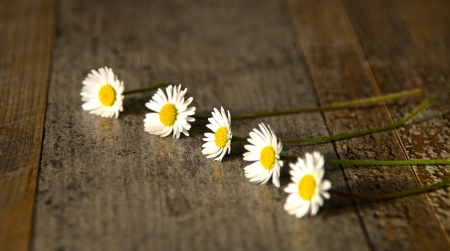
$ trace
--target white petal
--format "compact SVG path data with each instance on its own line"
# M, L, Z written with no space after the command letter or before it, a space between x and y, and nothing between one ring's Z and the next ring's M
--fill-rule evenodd
M274 169L272 175L272 182L276 187L280 187L279 175L279 171L276 170L278 169Z
M304 203L296 210L295 215L297 218L301 218L307 216L309 209L310 211L310 207L309 203Z
M287 193L297 193L298 191L298 184L294 183L288 183L290 184L286 187L285 187L284 191Z
M246 161L259 161L260 159L260 155L258 154L256 154L252 152L247 152L243 154L243 159Z
M330 198L330 194L327 192L321 192L321 196L325 198L325 199L329 199Z
M328 190L332 187L331 182L327 180L323 180L320 185L320 190L323 191Z

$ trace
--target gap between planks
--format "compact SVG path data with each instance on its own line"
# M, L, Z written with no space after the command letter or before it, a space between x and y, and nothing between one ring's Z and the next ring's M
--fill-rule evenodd
M42 145L50 67L51 52L55 26L56 0L23 0L21 1L7 1L0 2L0 95L5 98L0 99L0 109L2 116L0 120L0 154L0 250L29 250L30 244L38 173Z
M340 24L341 24L348 41L367 79L377 96L381 95L381 91L375 78L361 46L358 40L354 29L346 9L342 1L340 0L336 0L334 5L335 9L334 10L338 15ZM312 62L314 62L311 54L300 39L299 43L304 56L306 60L308 69L309 69L311 78L317 87L317 81L315 70ZM438 218L435 209L431 204L428 194L426 197L428 206L431 208L433 216L436 220L440 229L440 232L446 236L448 241L448 237L445 233L444 227ZM404 157L408 159L410 158L402 141L399 133L396 129L394 133L395 133L397 140L400 145ZM392 122L392 117L385 103L383 105L383 109L386 114L389 121ZM414 168L410 167L413 172L415 180L422 186L422 184ZM292 16L295 16L295 13L291 13ZM315 36L307 33L308 35ZM305 22L312 21L309 20Z
M382 96L380 89L371 69L370 65L360 44L357 37L356 32L351 22L349 15L347 11L342 0L336 0L343 15L341 15L341 21L342 25L355 52L355 53L359 60L360 64L373 88L377 96ZM450 239L446 232L444 227L442 223L439 219L436 211L432 204L428 193L425 193L425 196L429 205L433 212L436 220L439 224L441 232L447 237L447 241L450 246ZM411 159L403 142L397 129L393 129L406 159L409 160ZM385 102L382 103L383 107L388 118L390 123L394 123L392 117L387 107ZM420 179L415 169L411 165L410 168L414 174L417 181L422 188L424 185Z

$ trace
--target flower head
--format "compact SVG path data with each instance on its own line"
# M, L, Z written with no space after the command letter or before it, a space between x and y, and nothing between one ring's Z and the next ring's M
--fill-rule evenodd
M216 161L221 161L227 151L230 153L230 147L232 135L231 128L230 129L231 121L231 116L228 110L228 117L222 106L220 113L215 107L212 113L213 117L208 119L210 123L206 126L214 132L212 133L205 133L206 138L202 139L207 142L202 145L203 148L202 153L203 155L207 155L207 158L215 158Z
M280 174L280 169L283 165L283 161L279 160L280 156L279 155L282 149L282 145L281 142L277 142L277 138L270 127L271 126L266 127L263 123L259 124L260 130L255 128L250 134L248 141L252 145L244 145L248 152L244 153L244 161L256 161L252 164L245 167L245 176L252 182L258 183L262 185L266 184L271 177L273 183L276 187L280 186L279 178Z
M82 109L88 111L93 114L103 117L119 117L119 112L123 111L123 100L124 96L122 94L124 90L124 86L123 81L119 81L110 68L104 67L97 70L92 70L82 82L83 86L80 94L82 102Z
M192 102L193 98L191 97L185 100L184 96L188 89L181 90L181 84L176 87L171 85L166 88L167 95L160 89L155 93L150 101L144 105L148 108L155 112L147 113L144 122L145 131L149 132L150 134L159 135L162 137L168 136L173 130L173 137L179 138L181 132L182 133L189 137L188 131L192 126L188 123L196 120L192 117L188 117L195 114L195 107L187 107Z
M299 158L295 164L293 163L290 164L291 169L290 171L292 183L289 184L285 189L285 193L290 193L284 206L284 208L289 214L294 215L298 218L301 218L309 215L313 216L318 212L319 207L323 205L323 198L329 199L331 195L327 192L331 187L331 183L327 180L323 180L324 172L324 159L323 155L317 152L313 152L312 154L308 153L305 154L305 159Z

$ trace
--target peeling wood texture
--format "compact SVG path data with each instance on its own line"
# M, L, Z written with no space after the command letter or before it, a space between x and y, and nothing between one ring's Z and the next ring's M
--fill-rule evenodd
M52 43L54 27L55 1L30 1L24 0L22 1L0 1L0 250L28 250L31 236L33 210L34 206L37 181L37 176L40 160L49 74Z
M313 137L352 131L383 125L402 118L429 96L433 103L409 124L397 130L331 143L312 145L284 145L283 154L300 156L309 151L321 151L328 158L355 159L426 159L450 157L449 132L450 51L449 1L414 0L406 2L342 0L246 0L214 1L200 0L60 1L56 9L56 1L0 1L0 183L0 250L28 250L30 239L33 250L450 250L450 188L427 194L378 203L364 203L335 196L327 200L317 216L299 220L285 213L283 206L287 196L282 190L290 181L288 163L281 170L281 188L251 184L244 176L243 143L233 143L231 155L226 156L223 162L214 162L201 155L203 133L207 130L204 123L196 121L188 136L177 139L152 136L143 131L143 118L149 110L144 106L154 92L125 96L124 111L117 119L100 118L81 110L80 85L90 70L105 66L111 67L129 90L165 82L181 83L186 87L199 116L208 116L213 108L223 106L234 115L252 112L312 107L420 88L424 91L423 95L387 103L343 110L232 121L233 134L244 138L260 121L269 124L280 138ZM364 194L385 194L426 185L450 178L449 166L429 166L369 167L326 165L326 175L336 190ZM40 167L35 201L37 169ZM53 38L53 22L57 24Z

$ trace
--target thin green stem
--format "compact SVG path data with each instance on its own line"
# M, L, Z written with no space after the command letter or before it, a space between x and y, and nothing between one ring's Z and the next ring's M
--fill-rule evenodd
M166 87L170 85L174 85L171 83L163 83L159 84L151 86L145 88L132 90L123 92L123 95L127 95L137 93L144 92Z
M247 139L245 138L234 136L232 136L231 142L239 142L237 141L243 142L247 142Z
M363 200L376 201L396 199L420 194L429 192L444 188L450 186L450 179L430 185L414 189L383 195L364 195L348 193L335 190L329 190L330 193L336 195L341 196Z
M313 143L321 142L334 141L356 137L362 136L379 132L393 129L401 126L410 120L420 112L424 107L430 103L428 99L423 102L410 114L404 118L393 123L383 126L355 132L346 133L328 136L311 138L297 139L288 139L282 140L283 143L290 144Z
M326 163L333 164L355 165L359 166L363 165L378 166L387 166L408 165L449 165L450 163L450 159L443 159L421 160L354 160L332 159L326 159Z
M261 112L246 114L232 116L232 120L248 119L253 118L271 116L293 114L300 113L315 112L322 111L339 109L352 107L360 105L365 105L380 102L397 99L414 95L421 93L421 89L416 89L414 90L375 97L340 103L319 107L307 108L291 110L283 110L277 111Z
M359 166L363 165L368 166L366 165L373 166L395 166L418 165L450 165L450 159L443 159L421 160L353 160L331 159L325 159L326 164L334 164L355 165ZM298 156L280 155L280 160L293 161L297 161Z
M298 139L287 139L281 140L283 143L290 144L313 143L342 140L354 137L362 136L387 130L393 129L403 125L410 120L429 104L429 100L426 100L418 106L413 112L404 118L393 123L383 126L365 130L354 132L340 134L321 137L310 138ZM232 142L239 141L247 141L246 139L241 137L233 136ZM341 161L340 159L336 161Z
M364 195L348 193L335 190L329 190L330 193L335 195L358 199L361 200L367 200L374 201L395 199L419 194L429 192L449 186L450 186L450 178L441 182L423 187L418 188L385 195ZM325 161L326 163L337 164L366 165L416 165L439 164L450 164L450 159L426 160L405 160L385 161L363 160L342 160L326 159ZM296 161L298 157L294 156L281 155L280 158L281 160L292 161Z

